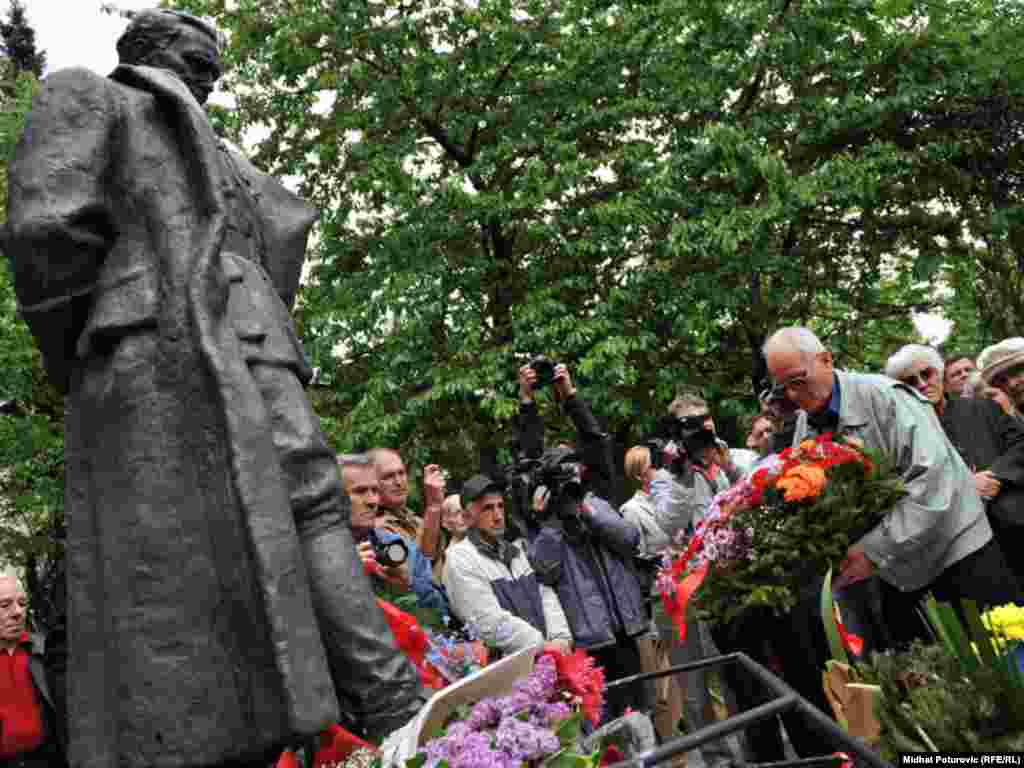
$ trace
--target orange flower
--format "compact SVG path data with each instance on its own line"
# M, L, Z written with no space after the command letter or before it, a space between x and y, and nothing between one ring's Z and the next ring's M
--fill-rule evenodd
M776 487L784 492L784 498L788 503L816 497L820 495L826 484L826 476L824 470L816 466L810 465L799 465L787 471L776 483Z
M819 443L813 439L806 439L799 444L800 453L805 457L811 459L815 458L821 453Z

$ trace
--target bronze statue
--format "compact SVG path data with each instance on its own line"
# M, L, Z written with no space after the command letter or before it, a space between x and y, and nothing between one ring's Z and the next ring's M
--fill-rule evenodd
M39 344L49 377L67 393L66 428L70 757L74 768L206 766L270 761L283 745L347 715L369 738L378 738L413 716L424 696L415 671L394 645L356 556L338 470L303 390L311 375L289 316L314 210L216 139L202 106L221 73L218 33L197 18L170 11L140 11L118 43L120 66L106 79L81 68L57 72L44 81L9 172L8 253L22 313Z

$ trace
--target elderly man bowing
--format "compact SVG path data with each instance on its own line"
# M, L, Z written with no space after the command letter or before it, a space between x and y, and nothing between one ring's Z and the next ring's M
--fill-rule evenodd
M794 443L811 434L831 432L857 438L865 447L893 461L908 493L875 528L851 546L836 578L836 587L866 579L874 574L906 593L929 588L939 600L972 599L985 604L999 604L1016 600L1020 591L992 534L972 473L944 433L932 404L909 386L885 377L834 370L831 354L807 328L789 327L776 332L765 344L764 351L775 391L793 406L806 412L808 418L799 422Z

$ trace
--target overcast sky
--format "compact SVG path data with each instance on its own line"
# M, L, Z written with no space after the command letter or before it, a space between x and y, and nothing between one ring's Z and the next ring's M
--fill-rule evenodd
M29 20L36 33L37 47L45 51L47 58L47 71L51 72L73 66L84 66L100 74L107 75L116 65L115 43L127 24L127 20L114 15L103 14L100 9L103 0L24 0ZM156 5L156 0L117 0L118 7L135 10ZM0 0L0 7L6 17L9 4L6 0Z

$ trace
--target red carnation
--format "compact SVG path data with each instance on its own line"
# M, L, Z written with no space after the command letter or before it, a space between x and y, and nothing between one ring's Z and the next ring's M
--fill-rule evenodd
M582 715L593 725L597 726L601 719L604 702L604 669L595 665L594 659L578 648L573 654L554 654L560 684L572 694L580 699Z

